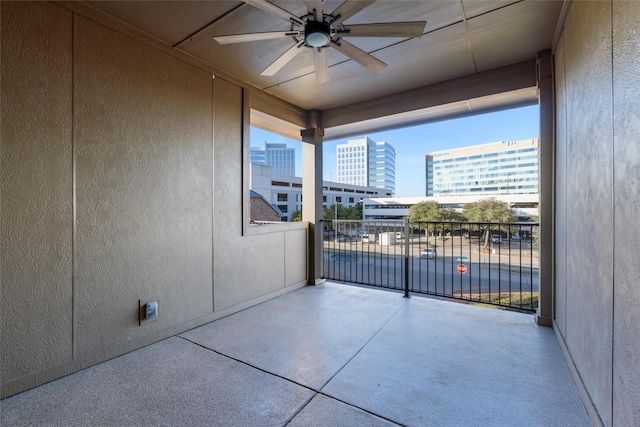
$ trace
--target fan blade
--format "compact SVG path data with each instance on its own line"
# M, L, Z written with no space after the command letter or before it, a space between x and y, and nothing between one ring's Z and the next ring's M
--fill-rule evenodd
M316 79L318 83L325 83L329 81L329 73L327 56L326 49L314 49L313 53L316 73Z
M303 50L301 47L304 43L304 40L293 46L280 56L263 71L262 70L261 75L268 76L272 76L276 73L299 53Z
M367 68L375 74L387 66L385 63L356 47L341 39L339 43L330 43L329 45L336 49L343 54Z
M257 8L272 14L281 18L290 23L292 19L302 25L305 25L305 22L298 17L285 10L274 4L266 0L242 0L246 3Z
M304 3L305 3L307 8L307 12L310 14L314 12L314 9L316 12L316 17L319 18L315 20L322 22L324 19L322 6L323 0L305 0Z
M218 43L223 44L229 44L247 42L264 40L273 39L294 35L299 36L301 32L295 31L282 31L278 32L272 32L252 33L232 35L216 36L213 37Z
M316 0L304 0L304 2L307 8L307 11L309 14L312 13L315 8Z
M331 23L334 28L344 21L370 5L376 1L374 0L347 0L331 13L331 15L338 18Z
M323 15L322 2L324 1L320 0L316 0L315 3L316 17L316 21L323 22L324 20Z
M413 22L397 22L385 23L363 24L345 26L345 33L338 33L339 36L364 37L390 37L417 38L422 36L427 21L415 21Z

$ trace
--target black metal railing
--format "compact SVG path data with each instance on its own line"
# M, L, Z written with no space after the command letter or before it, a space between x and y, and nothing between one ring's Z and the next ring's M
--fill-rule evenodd
M338 220L325 222L324 233L324 277L331 280L362 284L405 291L405 297L413 292L471 301L525 311L535 311L537 307L539 271L537 240L538 236L538 224L530 222L514 223L424 222L396 220L370 220L360 221Z

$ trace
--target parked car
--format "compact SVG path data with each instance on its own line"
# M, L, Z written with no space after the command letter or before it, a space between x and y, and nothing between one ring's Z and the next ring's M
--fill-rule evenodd
M432 247L428 247L430 248L425 248L421 250L420 257L423 258L432 259L436 258L437 255L436 248Z
M492 238L492 243L495 244L500 244L502 243L502 239L500 235L493 235Z

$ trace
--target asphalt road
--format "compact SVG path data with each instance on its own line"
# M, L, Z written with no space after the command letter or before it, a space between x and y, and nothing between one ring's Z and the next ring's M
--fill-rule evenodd
M451 242L444 242L437 247L438 254L435 259L420 258L420 249L426 246L426 242L410 246L408 265L410 289L414 292L465 298L471 295L512 292L536 292L538 288L538 260L536 252L532 254L530 248L517 242L511 244L496 246L495 251L490 249L483 252L478 242L454 237ZM345 242L325 242L324 275L330 279L349 282L368 284L396 289L404 289L405 256L406 246L402 243L390 246ZM464 264L468 270L463 275L457 271L458 264ZM464 256L465 261L457 261Z

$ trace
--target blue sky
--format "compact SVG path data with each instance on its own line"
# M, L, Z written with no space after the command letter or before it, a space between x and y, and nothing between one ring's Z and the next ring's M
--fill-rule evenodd
M425 154L429 152L500 141L510 141L539 137L538 121L539 111L538 105L480 115L387 131L367 134L373 141L386 141L396 149L396 188L395 195L399 197L414 196L425 196ZM290 147L296 148L296 175L301 177L301 142L255 128L250 129L251 146L263 146L265 141L272 143L286 143ZM348 141L345 139L324 141L323 160L324 164L323 173L325 180L336 179L336 145ZM354 138L365 136L361 135Z

